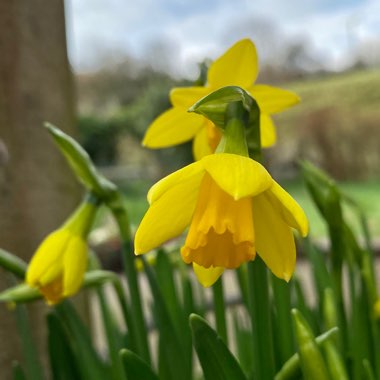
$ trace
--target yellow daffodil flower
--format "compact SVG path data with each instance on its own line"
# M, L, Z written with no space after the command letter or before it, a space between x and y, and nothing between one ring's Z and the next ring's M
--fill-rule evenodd
M38 248L29 265L26 277L26 282L33 287L38 287L50 306L59 302L64 298L74 295L80 288L87 265L88 253L88 248L86 240L87 236L95 215L96 207L90 203L84 202L67 222L59 229L48 235Z
M182 259L187 263L193 263L195 272L202 285L210 286L217 280L225 268L238 268L242 263L255 259L256 251L275 275L288 281L294 271L296 252L292 228L297 229L304 237L308 231L308 223L304 212L291 196L276 183L262 165L247 157L228 153L221 153L205 156L200 160L177 171L158 182L149 190L148 197L150 207L144 217L136 233L135 242L135 254L142 254L181 234L190 225L185 243L181 250Z
M170 94L170 100L173 106L154 120L148 129L142 144L152 149L172 146L193 139L193 149L194 157L198 160L204 156L214 152L221 137L221 133L217 127L203 116L187 112L188 108L205 96L222 87L231 85L243 87L258 103L260 110L261 143L262 147L272 146L276 140L276 131L270 115L284 110L298 103L300 98L295 94L289 91L267 85L254 84L258 74L258 60L255 46L251 40L243 39L235 44L213 63L209 68L206 86L201 86L173 88Z

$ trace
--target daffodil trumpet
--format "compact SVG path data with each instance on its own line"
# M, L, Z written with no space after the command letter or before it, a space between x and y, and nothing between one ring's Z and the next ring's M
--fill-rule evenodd
M204 156L213 153L218 145L222 135L219 129L208 119L202 116L187 112L188 108L205 96L225 86L238 86L247 91L258 103L260 110L261 146L266 147L272 146L276 140L276 130L271 115L290 108L299 102L299 97L293 92L270 86L255 83L258 73L258 59L255 46L251 40L243 39L235 44L210 65L207 75L207 81L205 86L182 87L172 89L170 96L172 107L153 121L146 133L142 144L150 148L161 148L176 145L193 139L193 149L194 157L198 160Z
M149 208L136 232L135 241L135 254L143 254L178 236L189 226L186 239L181 251L182 259L187 263L192 263L198 279L203 286L211 286L226 269L238 268L242 263L255 259L256 250L266 264L276 276L288 281L294 271L296 252L292 228L297 229L303 237L308 233L308 222L302 209L291 196L276 183L262 165L252 159L236 154L224 153L205 156L200 160L181 169L166 177L154 185L148 193Z
M84 274L87 268L88 252L87 237L93 223L98 204L96 199L92 196L87 198L61 227L47 236L40 245L32 258L27 270L26 279L27 284L33 287L37 287L43 295L46 301L50 306L59 303L62 299L74 295L79 289L82 283Z

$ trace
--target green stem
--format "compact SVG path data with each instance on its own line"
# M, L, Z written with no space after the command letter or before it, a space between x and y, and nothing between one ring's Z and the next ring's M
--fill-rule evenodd
M8 252L2 249L0 249L0 267L1 267L12 273L16 276L21 279L24 279L26 274L27 268L27 263L15 255Z
M255 262L248 262L248 287L249 307L253 336L253 357L255 378L262 380L273 380L275 373L274 356L274 352L271 321L269 296L268 277L267 270L263 261L257 256Z
M117 206L119 207L111 207L111 209L118 225L122 242L122 252L125 274L128 282L131 302L131 306L133 324L135 328L137 352L146 362L150 363L151 361L147 333L147 329L145 322L142 306L140 291L138 284L138 279L134 264L133 249L133 245L130 228L128 217L124 207Z
M278 343L281 363L283 363L291 357L295 349L294 345L292 321L291 316L291 286L283 280L278 278L273 275L270 275L271 279L274 302L276 313L275 326L276 330L276 334L278 337Z
M103 289L97 289L97 293L102 314L103 325L105 332L108 345L109 356L111 363L110 376L115 380L125 380L124 372L120 358L118 353L119 349L116 339L117 330L114 325L111 315L111 310L107 304Z
M43 380L43 374L39 359L35 348L35 344L33 340L32 334L32 330L29 322L27 309L25 305L17 305L15 309L15 313L16 323L18 331L22 344L23 353L24 353L26 371L28 376L31 380Z
M216 323L216 329L219 335L223 340L226 345L228 345L228 339L226 322L225 311L225 305L223 291L223 286L222 277L212 286L214 304L214 308Z

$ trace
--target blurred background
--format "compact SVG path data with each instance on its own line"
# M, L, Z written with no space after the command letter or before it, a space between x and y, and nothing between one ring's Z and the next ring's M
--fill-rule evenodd
M199 77L199 63L215 59L236 41L247 36L256 43L260 62L260 73L257 83L271 84L297 92L303 100L301 104L275 117L278 129L278 144L266 152L266 159L271 172L304 207L311 221L313 236L324 237L325 231L317 213L312 207L298 177L297 162L301 159L310 159L343 183L343 188L357 199L366 210L373 235L380 236L380 176L380 4L377 0L293 1L292 6L282 1L243 1L211 0L207 1L163 0L159 1L145 0L136 2L87 0L79 1L67 0L66 5L66 24L69 59L75 75L80 141L103 172L125 188L133 224L138 223L146 208L145 193L154 181L192 161L190 143L171 149L149 150L141 147L141 139L151 121L169 106L168 94L171 87L190 85Z

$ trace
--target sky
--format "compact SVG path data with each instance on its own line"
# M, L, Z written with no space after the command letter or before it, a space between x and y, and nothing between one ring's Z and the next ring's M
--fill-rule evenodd
M374 0L176 0L66 0L66 16L68 45L70 61L77 72L93 71L129 56L146 62L158 69L164 69L178 76L193 77L197 71L197 63L206 58L214 59L240 38L250 37L256 44L261 61L268 61L280 59L284 45L296 41L302 43L310 55L318 60L326 69L341 70L352 64L354 52L362 45L380 47L380 1Z

